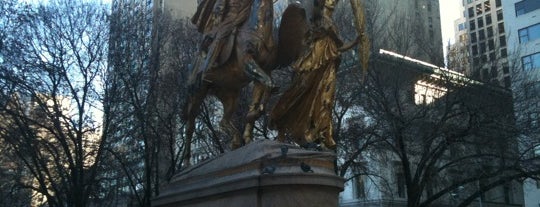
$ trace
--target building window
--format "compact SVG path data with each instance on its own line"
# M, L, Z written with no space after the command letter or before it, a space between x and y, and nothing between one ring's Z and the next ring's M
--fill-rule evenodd
M503 14L502 10L497 10L497 21L502 21L503 19Z
M515 8L516 16L519 16L528 13L537 9L540 9L540 1L536 0L525 0L515 3Z
M469 27L471 30L475 30L476 28L475 24L475 20L471 20L469 23Z
M478 55L478 52L477 45L473 45L472 48L472 52L473 56L474 56Z
M476 4L476 14L477 16L482 14L483 10L482 12L482 4L478 4L477 6Z
M495 49L494 40L493 39L489 39L488 42L488 50L491 51Z
M475 32L471 33L471 41L472 43L476 43L477 41L477 37Z
M469 8L468 9L468 14L469 18L474 17L474 9L475 8L471 7Z
M505 74L509 74L509 67L508 63L504 63L503 66L503 73Z
M499 7L501 7L501 0L496 0L496 5L497 9Z
M491 26L486 28L487 32L487 36L490 38L493 37L493 30Z
M458 26L458 30L461 31L465 30L466 28L466 27L465 23L460 23Z
M498 76L498 72L496 66L492 66L491 68L491 72L490 70L492 77L493 78L499 77Z
M486 25L491 25L492 23L492 19L491 14L487 14L485 17Z
M502 58L506 58L507 56L507 50L508 49L505 48L501 49L501 56Z
M520 43L526 43L540 38L540 23L534 25L518 30L519 38Z
M499 34L505 33L504 23L502 22L498 24L499 33L501 33Z
M489 1L490 0L484 2L484 11L487 12L491 10L491 6Z
M479 33L479 39L480 41L485 40L486 35L485 37L485 31L484 30L480 30Z
M483 17L479 17L477 20L478 28L480 28L484 26L484 24Z
M481 44L480 42L480 53L482 54L486 52L486 45L483 41Z
M522 57L522 64L523 70L528 71L530 71L534 69L540 68L540 53L536 53L526 56Z
M499 39L500 46L502 47L506 46L506 40L505 36L500 36Z

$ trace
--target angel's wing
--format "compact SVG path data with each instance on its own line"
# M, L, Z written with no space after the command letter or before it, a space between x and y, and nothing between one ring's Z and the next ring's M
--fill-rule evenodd
M284 12L281 21L278 36L278 59L277 61L279 66L285 66L289 65L294 61L300 57L305 50L307 45L306 43L307 35L309 29L309 25L308 21L306 17L306 13L305 9L298 4L290 4Z

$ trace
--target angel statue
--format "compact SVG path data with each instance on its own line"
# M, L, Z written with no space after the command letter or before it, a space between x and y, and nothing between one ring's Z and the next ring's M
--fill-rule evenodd
M312 20L313 28L310 39L312 40L311 45L304 55L299 58L292 66L295 73L291 86L282 95L270 113L270 128L278 130L278 140L285 141L287 136L300 145L306 145L312 143L319 143L324 147L328 149L335 149L336 144L333 138L332 111L334 104L334 99L336 83L336 71L340 64L340 56L344 51L348 50L360 42L364 48L367 44L365 34L362 32L355 41L345 44L342 41L339 37L337 29L332 19L332 16L337 0L315 0L314 9L319 8L320 14L315 13ZM352 9L360 9L359 4L355 4ZM363 20L363 16L357 21L359 25ZM363 15L362 12L355 11L355 14ZM358 30L363 31L360 27Z

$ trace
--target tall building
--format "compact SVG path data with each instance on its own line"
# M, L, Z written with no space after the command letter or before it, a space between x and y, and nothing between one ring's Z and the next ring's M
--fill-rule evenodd
M540 81L540 1L536 0L506 0L502 2L506 30L508 31L507 40L510 59L509 60L512 70L512 88L514 96L514 104L516 121L520 130L520 136L521 150L528 156L536 157L540 155ZM540 182L531 180L524 180L525 204L526 207L540 206Z
M365 1L366 15L368 19L367 24L368 29L371 30L372 39L375 50L382 49L393 51L410 57L441 66L444 64L442 39L439 2L438 0L389 0L387 1Z
M469 51L469 38L467 22L466 18L464 16L454 21L455 43L451 45L448 45L447 62L447 68L451 69L455 71L463 74L467 74L470 67L470 59L471 59Z
M507 32L505 28L503 13L503 8L500 0L462 0L462 7L468 34L468 48L470 56L470 66L465 72L466 75L474 79L508 88L511 84L510 72L507 58L508 52L506 40Z

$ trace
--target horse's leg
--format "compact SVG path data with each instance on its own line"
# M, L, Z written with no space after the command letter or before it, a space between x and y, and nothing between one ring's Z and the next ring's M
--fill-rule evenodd
M228 135L232 137L231 146L232 150L239 148L242 144L239 132L231 121L232 116L238 107L238 103L239 91L233 91L217 90L216 95L220 100L223 106L223 116L220 122L220 129Z
M206 85L202 85L198 90L193 92L190 96L186 105L184 113L184 120L186 120L186 136L184 146L185 144L184 151L182 156L183 162L182 167L186 167L190 166L191 150L191 145L195 127L195 121L200 111L200 107L202 102L207 95L208 89Z
M255 122L262 115L264 111L264 104L269 96L269 88L259 82L255 82L253 90L252 99L246 119L246 124L244 129L243 138L246 145L252 141L252 134Z

